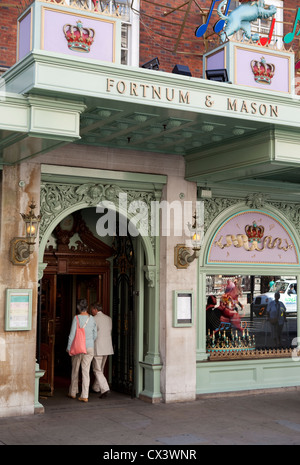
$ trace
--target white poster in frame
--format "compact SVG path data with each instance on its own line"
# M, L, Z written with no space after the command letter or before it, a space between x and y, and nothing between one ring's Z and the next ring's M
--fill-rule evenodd
M32 329L32 289L6 289L6 302L5 325L5 331L24 331Z
M193 290L179 290L177 291L173 291L173 327L189 327L193 325Z

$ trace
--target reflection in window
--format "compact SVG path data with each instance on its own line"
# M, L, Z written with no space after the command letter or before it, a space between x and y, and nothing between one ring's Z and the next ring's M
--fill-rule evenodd
M207 276L206 285L206 295L207 299L206 312L206 327L207 351L211 359L232 359L278 357L284 357L291 356L291 351L297 336L297 284L296 279L292 277L248 276L214 276Z

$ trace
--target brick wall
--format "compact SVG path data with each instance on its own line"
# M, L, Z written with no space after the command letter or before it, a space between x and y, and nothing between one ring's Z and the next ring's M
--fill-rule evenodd
M193 76L202 77L202 56L205 51L205 44L203 40L195 37L195 31L198 26L203 23L203 16L194 2L189 13L186 17L187 6L171 12L174 9L184 4L184 0L174 0L167 2L141 0L141 6L140 63L142 64L154 57L158 57L160 61L160 69L170 73L176 64L188 66ZM210 0L201 0L201 6L210 7ZM165 8L157 5L162 3L167 6ZM212 25L217 19L214 12L214 17L215 21L211 21ZM210 33L213 32L210 24Z
M21 2L17 0L0 0L0 67L10 67L15 63L16 59L16 47L17 25L17 19L19 15L21 10L17 9L21 7Z

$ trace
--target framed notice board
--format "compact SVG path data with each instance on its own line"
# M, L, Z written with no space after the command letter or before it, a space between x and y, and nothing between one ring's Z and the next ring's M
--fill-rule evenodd
M193 325L193 290L185 291L173 291L173 327L189 327Z
M5 331L14 331L31 330L32 326L32 289L6 289L6 302L5 325Z

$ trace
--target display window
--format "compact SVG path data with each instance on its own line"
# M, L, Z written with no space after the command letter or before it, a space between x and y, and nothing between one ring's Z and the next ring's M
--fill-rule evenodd
M293 350L297 345L297 281L295 276L250 276L208 275L206 279L206 349L210 360L280 357L290 357Z

